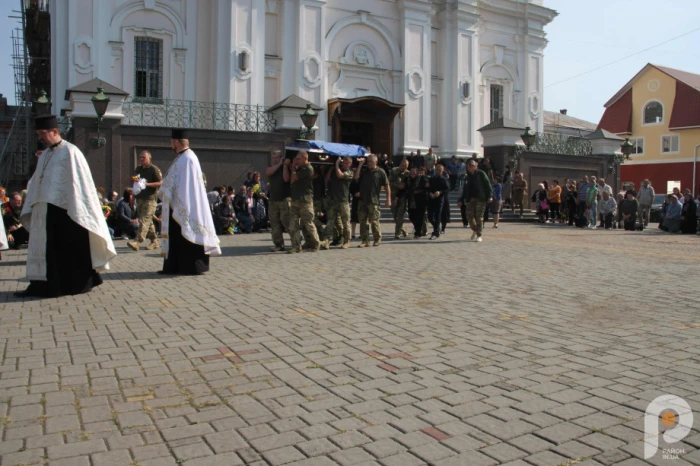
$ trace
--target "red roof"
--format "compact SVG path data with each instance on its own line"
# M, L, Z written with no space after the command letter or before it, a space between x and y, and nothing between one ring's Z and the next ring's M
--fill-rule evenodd
M676 92L669 128L673 129L678 128L700 126L700 91L677 79L676 84Z
M632 133L631 125L632 121L632 90L631 88L613 103L607 107L598 125L597 129L603 129L615 134Z

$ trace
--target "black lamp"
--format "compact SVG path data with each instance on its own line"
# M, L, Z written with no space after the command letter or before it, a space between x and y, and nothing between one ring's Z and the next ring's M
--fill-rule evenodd
M313 110L312 106L309 102L305 111L300 115L303 123L305 127L305 129L300 130L299 139L307 139L313 135L313 128L315 125L318 117L318 113Z
M37 115L43 115L51 113L51 101L47 97L46 91L43 88L40 92L40 96L34 103L34 108Z
M103 147L106 143L106 139L99 136L100 128L100 123L102 122L104 114L105 114L110 100L104 93L104 87L98 87L97 89L98 93L93 96L91 100L94 108L97 115L97 127L98 137L90 140L92 144L98 147Z
M621 145L621 151L624 156L626 160L629 160L632 153L634 149L634 144L630 142L629 138L625 138L625 140Z
M521 138L524 143L529 151L531 147L535 144L536 136L536 132L533 130L528 126L527 126L523 134L521 134Z

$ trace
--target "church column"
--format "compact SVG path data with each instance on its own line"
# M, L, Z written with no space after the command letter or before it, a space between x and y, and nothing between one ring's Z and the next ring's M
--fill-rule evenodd
M300 77L297 94L301 97L310 101L326 109L327 105L324 82L326 75L326 67L323 52L326 28L325 19L325 8L326 0L299 0L299 26L297 39L298 51L298 63L300 67L297 71ZM317 139L324 140L328 139L327 110L320 112L317 125L318 129L316 135Z
M219 0L212 9L214 16L212 23L216 25L212 28L210 40L215 47L216 52L216 56L213 68L215 72L212 77L212 83L215 87L215 101L220 102L230 102L231 98L229 85L231 76L231 44L232 40L231 15L232 5L231 1L223 0Z
M232 0L231 5L231 27L230 58L231 62L229 84L230 102L235 104L264 105L264 44L265 4L264 0Z
M474 152L479 152L476 146L477 135L475 121L475 98L476 82L475 77L476 65L475 56L476 40L473 28L479 19L478 13L471 7L460 4L454 4L442 12L446 38L444 57L455 57L444 61L442 72L444 77L443 106L447 120L453 122L444 128L445 132L446 152L460 156L469 156Z
M417 149L426 149L430 146L431 132L430 118L431 82L430 50L431 40L431 19L432 5L430 1L424 0L400 0L398 4L401 15L401 33L403 46L405 51L403 59L404 88L403 97L405 105L404 112L404 128L403 149L405 153Z

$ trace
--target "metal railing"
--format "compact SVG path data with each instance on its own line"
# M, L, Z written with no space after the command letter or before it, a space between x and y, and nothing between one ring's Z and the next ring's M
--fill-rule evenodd
M590 140L574 136L568 136L563 134L545 133L536 133L535 143L528 148L518 145L515 150L513 162L514 170L519 170L519 166L520 156L525 152L565 155L584 156L592 155L593 152Z
M122 124L126 125L179 128L254 132L273 132L275 128L275 122L271 114L264 112L268 107L257 105L248 105L198 101L167 99L153 99L149 100L129 99L124 103L123 110L124 117Z

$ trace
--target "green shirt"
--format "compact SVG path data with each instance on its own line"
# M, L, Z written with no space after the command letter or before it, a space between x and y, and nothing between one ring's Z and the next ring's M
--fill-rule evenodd
M272 175L268 177L269 185L270 196L269 197L270 201L282 201L285 199L290 197L290 184L284 181L283 174L284 167L280 166L276 172Z
M391 170L391 173L389 179L392 195L394 197L399 197L403 194L402 191L405 191L407 181L410 176L410 172L408 170L402 171L400 167L396 167ZM403 183L403 189L401 186Z
M327 186L329 197L332 200L348 202L349 196L349 187L353 178L353 172L350 170L343 171L343 177L339 178L335 171L335 166L334 168Z
M158 167L152 164L150 164L145 168L139 165L134 172L135 176L145 179L146 183L151 183L161 181L163 179L161 171ZM134 197L137 199L146 200L155 200L156 194L158 188L152 187L147 187Z
M310 164L308 164L298 168L296 172L296 181L291 184L291 196L292 200L307 200L312 203L313 199L313 174L314 170Z
M437 163L438 159L437 155L433 153L434 154L426 154L425 157L425 163L426 167L430 169L434 167Z
M382 186L389 185L387 176L384 170L378 167L373 170L368 170L361 174L359 184L360 200L368 204L379 204L379 195Z

